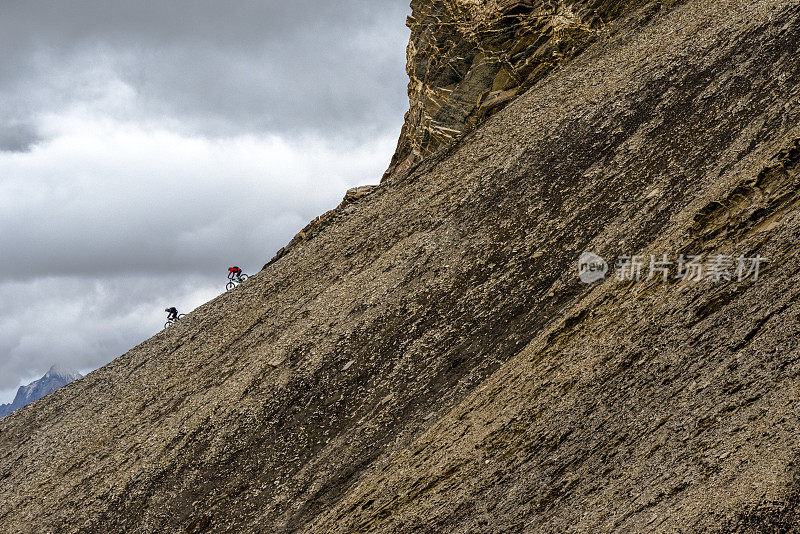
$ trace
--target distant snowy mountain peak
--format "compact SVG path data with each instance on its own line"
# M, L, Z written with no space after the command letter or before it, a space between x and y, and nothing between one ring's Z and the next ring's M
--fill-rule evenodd
M9 404L4 404L0 405L0 417L3 417L28 404L35 401L73 381L82 377L82 375L76 371L64 367L60 365L53 365L42 378L19 388L13 402Z
M72 381L82 377L82 375L73 369L67 368L61 365L56 364L52 366L44 376L43 378L56 378L61 377Z

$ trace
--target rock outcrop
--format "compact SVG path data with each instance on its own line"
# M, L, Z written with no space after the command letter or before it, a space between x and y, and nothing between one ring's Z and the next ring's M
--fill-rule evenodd
M800 261L800 7L795 0L685 0L667 9L634 8L617 18L579 56L550 73L472 133L407 172L396 172L365 196L347 205L256 275L108 365L0 421L0 530L11 532L386 532L789 532L798 530L800 493L798 402L800 398ZM736 277L734 259L724 277L678 278L679 255L711 258L764 257L760 277ZM626 279L620 256L661 257L665 253L674 261L666 276ZM609 278L590 285L579 281L576 264L583 251L593 251L612 265Z
M300 243L312 238L327 225L348 214L353 210L352 204L366 197L374 191L377 187L376 185L364 185L349 189L340 204L335 208L326 212L315 218L293 237L288 244L280 249L275 255L264 267L265 268L282 257L294 247Z
M410 106L396 152L386 176L407 169L471 131L535 84L555 67L572 59L596 39L606 25L630 7L649 3L641 0L412 0L412 13L407 22L412 34L408 50L409 97ZM664 2L650 2L650 9L658 10Z
M43 377L25 386L20 386L12 403L0 405L0 417L4 417L12 412L25 406L82 377L80 373L59 366L53 365Z

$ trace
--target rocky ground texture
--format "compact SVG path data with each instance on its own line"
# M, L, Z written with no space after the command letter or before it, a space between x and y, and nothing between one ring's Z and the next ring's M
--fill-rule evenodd
M0 530L11 532L486 532L787 532L800 530L798 459L800 436L800 287L800 5L790 0L686 0L670 6L657 2L633 8L602 28L583 52L549 73L476 130L422 162L351 198L239 288L221 296L115 361L0 421ZM622 254L766 257L758 281L617 280L614 268L607 280L588 286L577 278L577 258L588 249L610 260Z

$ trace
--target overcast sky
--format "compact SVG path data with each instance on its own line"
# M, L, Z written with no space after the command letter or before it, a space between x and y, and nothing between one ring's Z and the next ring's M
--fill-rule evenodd
M379 181L391 158L408 104L405 71L406 21L409 0L240 0L234 3L211 0L50 0L2 0L0 8L0 305L0 402L10 402L19 385L40 377L55 363L85 372L103 365L161 329L165 319L164 307L174 305L187 312L223 291L228 266L236 263L252 274L312 218L339 203L347 187Z

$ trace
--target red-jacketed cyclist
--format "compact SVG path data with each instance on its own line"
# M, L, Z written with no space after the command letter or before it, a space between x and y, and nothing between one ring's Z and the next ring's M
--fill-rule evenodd
M228 278L233 281L234 280L240 282L242 281L241 277L242 273L242 269L237 266L234 266L229 268L229 273Z

